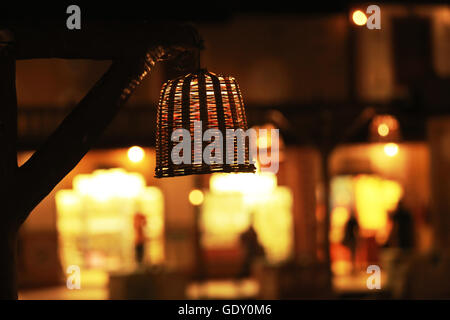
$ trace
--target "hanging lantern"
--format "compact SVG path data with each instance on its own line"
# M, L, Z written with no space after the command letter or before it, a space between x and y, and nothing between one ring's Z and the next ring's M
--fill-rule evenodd
M234 78L214 74L204 69L198 71L166 82L163 86L158 107L157 116L156 151L156 163L155 176L158 178L218 172L255 172L255 167L249 157L249 141L244 138L244 145L238 146L238 140L235 136L231 145L226 141L226 129L240 129L247 130L247 122L242 97L237 83ZM204 148L212 141L203 141L203 135L207 129L217 129L222 134L220 149L213 152L220 152L223 161L206 164L202 159ZM178 129L184 129L190 133L190 161L181 163L174 162L172 158L172 151L177 142L172 141L172 134ZM244 150L245 155L244 159L237 156L238 150ZM182 153L187 152L183 149Z

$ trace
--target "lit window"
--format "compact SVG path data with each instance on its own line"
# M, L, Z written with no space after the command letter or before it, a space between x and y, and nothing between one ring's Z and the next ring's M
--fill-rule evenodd
M386 155L390 157L394 157L398 152L398 145L394 143L387 143L384 147L384 151Z

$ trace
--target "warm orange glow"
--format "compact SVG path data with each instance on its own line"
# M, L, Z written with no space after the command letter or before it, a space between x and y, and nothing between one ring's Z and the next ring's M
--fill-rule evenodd
M346 275L350 273L352 269L352 265L350 261L343 260L339 260L332 263L331 268L334 275L341 276Z
M376 175L360 175L356 176L340 176L333 178L331 185L332 190L332 204L330 238L331 242L336 243L340 243L344 236L345 226L353 210L355 214L362 232L382 238L386 234L388 219L388 213L396 209L399 200L402 196L403 192L402 186L396 181L384 179ZM339 202L337 198L341 195L346 193L353 194L348 202Z
M265 249L268 261L272 263L280 262L289 258L293 250L293 242L292 193L287 187L277 186L277 180L275 175L271 173L264 173L248 174L244 173L234 174L225 174L215 173L210 180L210 192L206 192L202 212L201 224L204 231L202 242L206 247L223 247L235 245L239 240L239 235L249 228L251 221L259 239Z
M352 19L355 24L359 26L365 25L367 21L367 18L365 14L361 10L357 10L353 12Z
M392 210L397 204L402 195L403 189L396 181L384 180L376 176L367 176L363 175L356 178L355 185L355 203L358 214L358 221L362 229L369 230L380 230L386 227L388 216L388 211Z
M133 146L128 149L128 153L127 153L129 160L135 163L142 161L145 156L145 152L142 147L137 146Z
M219 193L232 192L241 192L244 196L244 200L248 205L259 201L259 199L265 195L270 194L277 186L277 178L275 174L268 172L254 174L250 173L226 174L222 173L213 174L210 180L210 189L215 192Z
M233 299L247 297L250 299L258 295L260 288L259 282L254 279L243 280L238 283L232 280L220 280L222 279L214 280L213 279L203 282L192 282L187 286L186 292L188 299Z
M291 191L286 187L278 186L273 192L262 199L253 207L254 217L254 226L260 240L265 249L267 260L274 263L280 262L289 258L293 250L293 228L292 205L293 201Z
M398 121L395 116L388 114L380 114L373 117L370 127L370 138L372 142L394 142L400 140L400 126Z
M331 229L329 234L330 240L331 242L336 243L340 243L344 235L344 231L345 225L348 220L350 216L349 210L345 207L336 207L332 210L331 217Z
M381 184L380 197L381 200L382 198L382 202L383 208L387 211L392 211L396 209L399 201L403 194L403 190L401 186L401 185L394 181L388 180L383 180Z
M377 130L379 135L383 137L386 137L389 133L390 129L389 131L389 126L387 124L383 123L382 123L378 125L378 129Z
M203 203L204 197L203 193L201 190L195 189L189 193L189 199L190 203L196 206L200 205Z
M148 263L160 263L164 261L164 245L163 241L164 227L164 201L162 192L158 188L145 186L145 178L141 174L128 172L119 168L106 170L97 170L90 174L79 174L73 179L73 190L61 190L56 193L57 225L61 262L64 267L74 264L83 268L83 273L88 269L96 269L102 271L108 271L133 268L135 261L134 243L135 231L133 224L133 216L138 213L144 215L147 223L144 229L146 240L144 259Z
M384 147L384 151L387 156L392 157L396 156L398 152L399 148L397 144L393 143L387 143Z
M269 124L263 126L258 128L257 143L258 148L265 149L270 149L272 145L272 140L271 131L269 130L276 129L273 125ZM267 131L263 134L264 132L259 131L262 129Z
M86 196L98 202L105 202L115 197L124 198L130 198L138 197L145 185L145 180L143 176L137 173L127 173L124 169L115 168L117 169L101 170L97 170L90 174L80 174L75 177L73 181L74 191L83 196Z
M343 207L337 207L333 209L332 214L332 222L331 220L332 226L340 227L344 226L347 221L349 218L349 212L347 208Z
M380 192L380 180L377 178L366 176L362 176L357 179L355 185L355 190L356 206L358 213L358 221L361 227L362 228L368 230L376 230L385 227L387 220L387 213L384 209L381 204L379 190Z
M257 142L258 148L270 148L271 144L271 137L266 134L267 135L259 135L258 139L257 137Z

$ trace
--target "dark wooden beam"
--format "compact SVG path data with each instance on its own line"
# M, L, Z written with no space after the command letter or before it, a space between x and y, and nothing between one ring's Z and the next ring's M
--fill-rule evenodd
M17 182L15 176L17 169L16 137L17 105L15 82L15 60L13 55L11 46L7 45L0 45L0 157L0 262L0 299L11 298L17 298L16 273L15 265L16 257L16 244L18 225L16 211L18 201L19 203Z

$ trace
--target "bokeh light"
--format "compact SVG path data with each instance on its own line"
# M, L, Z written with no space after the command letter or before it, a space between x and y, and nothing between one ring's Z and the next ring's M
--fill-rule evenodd
M379 135L383 137L386 137L388 135L390 130L388 125L386 123L383 123L379 124L379 125L377 130Z
M365 25L367 21L367 18L365 14L360 10L355 10L352 15L352 19L355 24L359 26Z
M195 189L189 193L189 199L190 203L196 206L200 205L203 203L204 197L203 193L201 190Z
M133 146L128 149L128 153L127 154L130 161L136 163L142 161L145 156L145 152L142 147L137 146Z
M387 156L392 157L396 156L398 152L398 145L394 143L387 143L384 147L384 151Z

